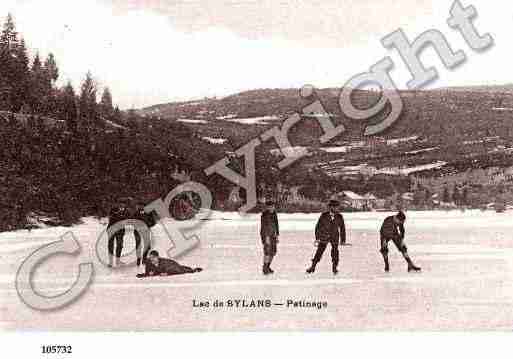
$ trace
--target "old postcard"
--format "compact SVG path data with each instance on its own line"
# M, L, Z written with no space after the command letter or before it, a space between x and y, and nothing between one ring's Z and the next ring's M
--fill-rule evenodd
M15 0L0 3L0 325L1 332L101 332L294 331L298 332L509 331L513 328L513 96L512 49L513 7L510 3L475 0L435 1L386 0L266 1L127 1L115 0L53 1ZM38 354L71 356L72 346L44 341Z

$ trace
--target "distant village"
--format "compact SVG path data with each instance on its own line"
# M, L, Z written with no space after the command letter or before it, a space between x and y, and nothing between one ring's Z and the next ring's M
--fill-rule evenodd
M509 208L509 204L513 204L513 166L506 168L492 167L484 169L470 169L465 172L439 177L426 177L410 174L399 174L408 179L410 186L409 191L398 191L389 196L379 198L378 194L370 192L364 193L357 193L351 190L344 190L335 192L325 189L324 198L335 198L341 201L343 210L348 212L359 211L416 210L451 209L469 209L476 208L484 210L495 210L499 212ZM312 199L302 194L302 186L289 187L279 182L276 186L260 185L258 191L260 203L264 203L267 198L274 198L282 209L294 211L300 209L321 210L324 206L324 201L320 199ZM238 208L244 201L243 191L240 187L234 186L227 200L227 208Z

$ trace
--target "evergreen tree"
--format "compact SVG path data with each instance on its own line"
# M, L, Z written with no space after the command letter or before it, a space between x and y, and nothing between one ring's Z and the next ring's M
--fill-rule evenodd
M2 32L0 36L0 46L2 50L13 51L17 48L18 44L18 34L16 31L14 20L11 14L9 13L3 27Z
M1 98L0 103L1 110L12 110L15 94L14 85L16 81L16 62L15 51L18 46L18 35L16 31L14 21L10 13L8 16L4 24L0 37L0 93Z
M36 53L36 54L33 60L31 71L33 74L36 73L41 73L41 72L43 68L40 59L39 53Z
M117 105L114 109L113 114L111 120L116 123L118 124L122 124L123 120L122 112L121 111Z
M39 54L36 54L35 58L34 58L31 71L32 97L30 104L34 112L35 113L40 115L48 113L49 108L48 103L50 99L52 88L50 79L44 67L41 62Z
M81 125L89 129L91 128L96 121L97 113L96 109L97 105L97 86L96 82L93 78L92 74L89 70L81 86L79 101L79 109L81 121Z
M109 88L107 87L106 87L103 92L101 99L100 104L101 115L107 120L111 120L113 115L114 110L113 105L112 95Z
M51 52L47 57L45 61L43 69L44 71L46 89L46 99L45 103L47 108L46 114L53 116L58 116L59 114L57 95L57 92L55 88L55 84L59 77L59 70L54 56Z
M40 99L41 91L39 91L39 84L38 79L41 73L42 69L42 65L40 60L39 53L36 54L33 60L30 73L31 73L31 86L32 90L31 93L31 97L29 101L29 104L33 112L36 113L40 110Z
M22 38L14 51L15 57L15 70L13 74L15 77L15 81L13 85L13 110L17 112L26 104L30 103L30 94L31 90L30 81L30 77L29 60L24 39Z
M59 113L60 115L60 119L66 121L67 126L69 131L76 132L77 128L77 123L78 109L76 101L76 97L74 89L71 83L69 81L61 92L59 103L60 107Z
M53 84L58 80L59 76L59 70L54 56L51 52L45 61L44 68L51 83Z

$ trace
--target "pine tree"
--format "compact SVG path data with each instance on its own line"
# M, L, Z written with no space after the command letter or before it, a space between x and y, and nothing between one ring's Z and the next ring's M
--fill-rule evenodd
M61 92L59 103L60 107L59 114L60 112L60 119L66 121L68 129L72 132L76 132L77 128L78 109L77 105L75 91L70 81L67 84Z
M4 24L0 37L0 98L1 96L0 105L1 109L11 111L13 106L14 94L15 90L14 85L16 81L16 62L15 51L18 46L18 34L16 31L14 21L12 15L8 14L7 18Z
M38 80L42 70L42 65L40 60L39 53L36 54L33 60L30 73L31 73L31 86L32 90L30 99L29 104L35 114L39 111L41 104L40 98L41 94L39 82Z
M34 58L31 70L31 75L32 97L30 104L34 112L35 113L41 115L50 113L50 108L49 104L52 93L52 88L51 81L47 72L41 62L39 54L36 54L35 58Z
M34 57L31 70L33 74L36 73L40 73L42 70L42 62L41 64L39 53L36 53L35 57Z
M117 105L114 109L112 117L112 121L118 124L122 124L123 118L122 113L118 106Z
M50 53L45 61L44 68L46 72L48 77L52 83L53 84L58 80L59 76L59 70L54 56L53 53Z
M43 68L43 72L45 89L45 101L46 109L45 114L53 116L58 116L59 112L57 101L57 92L55 88L55 84L59 77L59 71L55 59L54 55L50 53L45 61Z
M96 121L97 113L96 109L97 105L97 86L96 82L93 78L92 73L89 71L86 75L86 77L81 85L81 89L79 101L79 109L81 121L81 125L89 129L91 128Z
M16 60L15 65L15 72L14 70L15 81L13 87L13 110L17 112L21 110L22 107L30 102L30 94L31 90L30 81L30 77L29 60L24 39L22 38L14 51Z
M16 31L14 20L11 14L9 13L5 22L3 28L2 32L0 36L0 46L3 50L7 50L11 51L15 50L18 45L18 34Z
M111 120L114 110L113 104L112 95L109 88L107 87L106 87L103 92L101 99L100 104L101 115L107 120Z

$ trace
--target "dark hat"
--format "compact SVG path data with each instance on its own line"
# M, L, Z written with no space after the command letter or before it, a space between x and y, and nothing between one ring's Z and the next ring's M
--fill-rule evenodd
M336 200L329 200L328 205L328 206L332 207L336 207L340 206L340 202Z
M399 211L396 216L398 219L404 222L406 219L406 215L403 213L405 212Z

